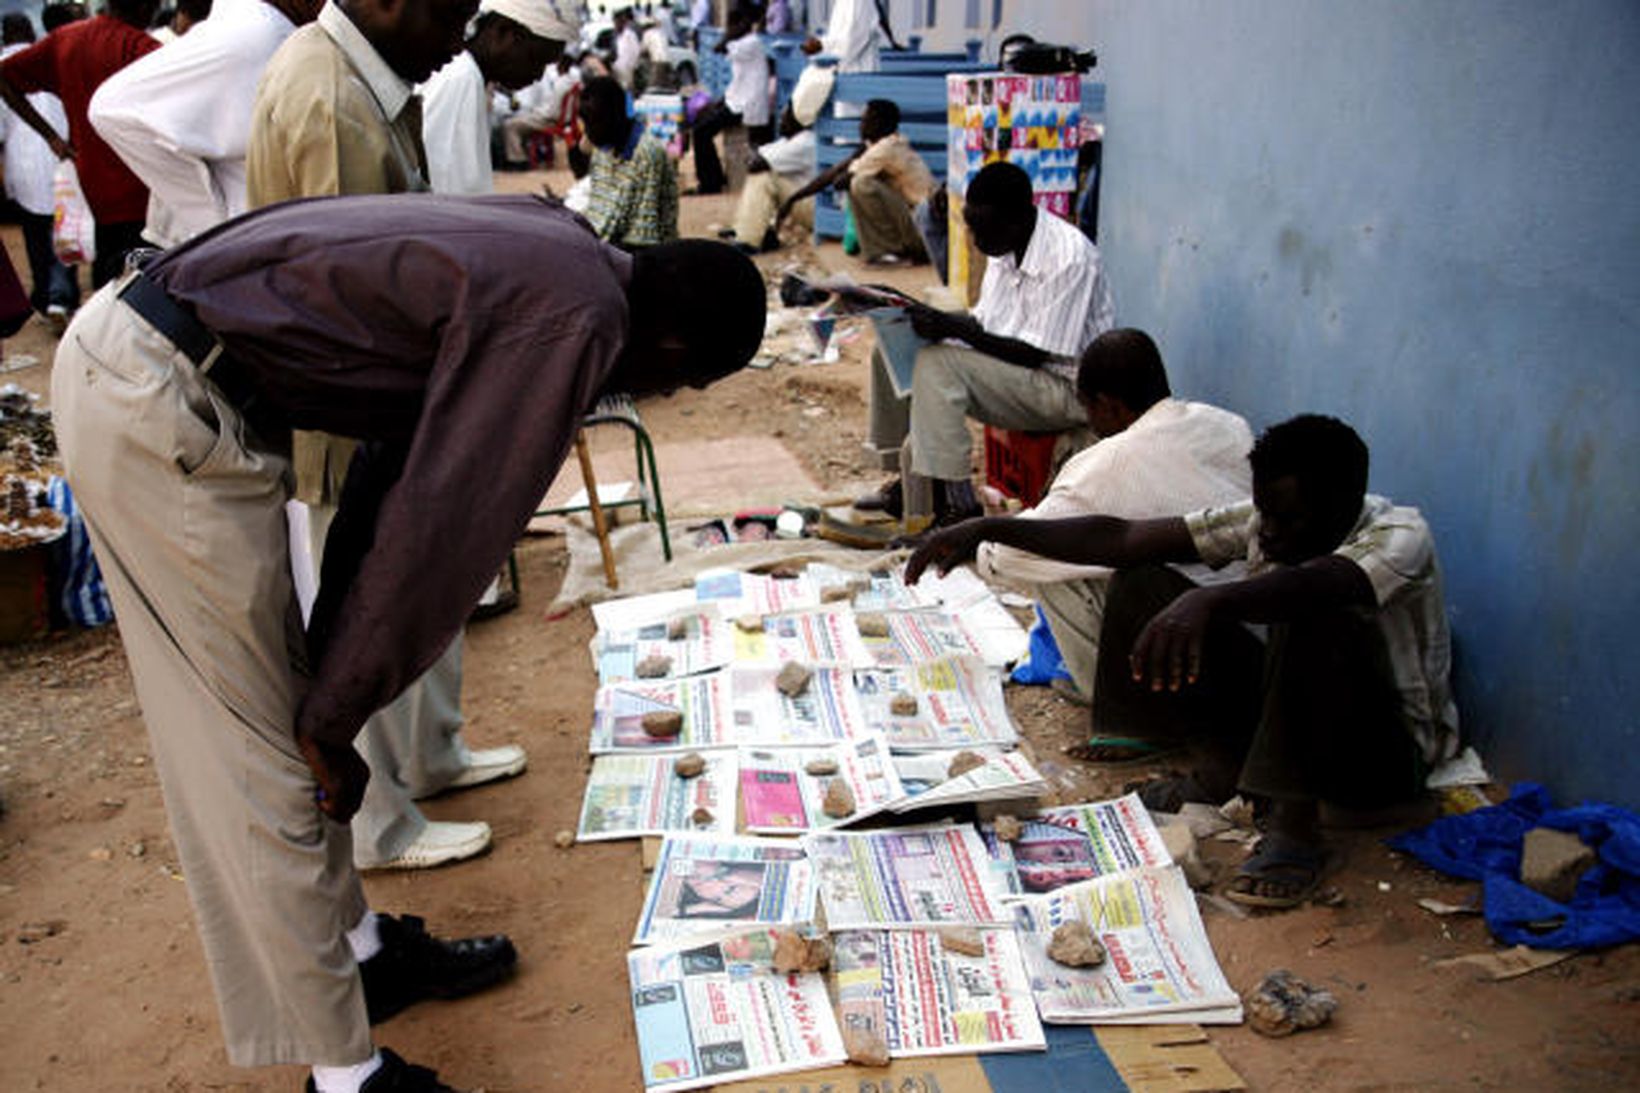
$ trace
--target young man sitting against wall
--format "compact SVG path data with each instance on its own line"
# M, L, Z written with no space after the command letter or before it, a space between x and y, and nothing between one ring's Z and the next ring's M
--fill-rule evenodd
M1276 908L1296 907L1314 892L1327 860L1320 821L1323 802L1345 816L1417 800L1428 768L1456 753L1459 723L1449 687L1450 645L1433 538L1419 511L1365 493L1369 453L1355 432L1338 419L1304 414L1266 430L1251 451L1252 499L1164 519L1127 520L1098 514L1050 521L984 517L937 532L912 555L905 578L914 583L931 564L942 573L973 558L981 543L999 543L1058 560L1116 568L1105 606L1093 708L1094 728L1141 738L1203 740L1203 762L1191 777L1156 784L1146 804L1175 809L1185 800L1220 801L1237 789L1264 808L1264 835L1230 882L1226 895L1240 904ZM1243 579L1198 588L1168 564L1202 562L1217 568L1237 559L1248 565ZM1265 626L1265 640L1254 637L1247 624Z

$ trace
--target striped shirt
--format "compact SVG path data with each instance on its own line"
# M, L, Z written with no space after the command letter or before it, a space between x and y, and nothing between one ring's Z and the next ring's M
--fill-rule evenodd
M1074 383L1079 355L1094 338L1115 325L1114 303L1097 248L1075 225L1039 209L1036 224L1021 262L1012 253L989 259L973 315L988 333L1022 340L1061 360L1050 360L1044 367Z
M1432 536L1418 509L1397 506L1383 497L1367 495L1358 522L1333 553L1356 563L1369 580L1378 606L1376 619L1383 633L1402 702L1403 715L1432 766L1457 753L1459 716L1450 691L1450 643L1440 574ZM1245 558L1250 577L1271 570L1275 564L1264 559L1258 541L1259 517L1253 501L1245 500L1233 505L1197 511L1184 518L1202 561L1216 567Z
M585 214L600 237L620 247L644 247L677 239L678 199L676 168L660 142L645 133L642 124L634 120L626 149L596 148L593 153L589 178L589 203Z

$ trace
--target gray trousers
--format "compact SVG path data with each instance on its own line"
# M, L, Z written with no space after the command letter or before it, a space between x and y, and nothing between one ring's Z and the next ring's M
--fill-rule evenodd
M372 773L359 811L352 820L355 861L361 869L377 866L397 856L424 830L428 821L414 801L441 791L470 763L470 752L459 733L463 723L460 705L463 639L459 633L441 657L396 699L369 718L355 743ZM325 540L337 509L329 505L308 506L309 546L315 560L323 558Z
M1106 595L1109 585L1109 578L1081 578L1034 585L1033 590L1058 647L1064 664L1081 696L1091 701L1094 695L1096 671Z
M218 1003L229 1059L236 1065L357 1063L370 1055L372 1044L358 971L344 934L367 910L347 827L327 821L314 805L315 782L293 743L294 715L305 688L300 621L290 572L284 504L291 491L290 462L248 433L241 416L172 344L116 299L112 285L99 292L78 314L58 347L51 391L59 446L113 601Z
M1049 371L1016 366L966 347L941 344L924 347L917 355L910 398L896 398L882 355L874 349L872 358L868 444L880 453L896 451L909 439L912 470L919 475L946 480L966 480L972 475L972 440L965 420L970 417L995 427L1026 431L1058 431L1087 425L1087 418L1072 382Z

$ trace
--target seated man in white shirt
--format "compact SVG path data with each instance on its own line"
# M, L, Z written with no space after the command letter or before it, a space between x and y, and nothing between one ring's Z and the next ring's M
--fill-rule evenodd
M509 170L524 170L528 168L526 141L535 134L561 120L566 99L571 89L582 85L581 69L577 56L565 51L538 81L513 96L518 108L499 120L505 167Z
M816 114L798 115L794 102L783 110L780 123L781 138L758 147L747 167L748 176L737 206L734 224L734 244L745 252L772 251L779 248L779 214L788 199L814 177L817 171L817 145L812 126Z
M962 214L975 244L990 259L973 313L943 312L917 304L908 309L916 333L935 342L918 351L909 398L896 397L881 350L873 352L868 444L882 457L896 457L906 447L910 473L932 479L933 515L936 524L952 523L979 512L971 485L972 445L966 418L1007 429L1048 432L1087 426L1088 420L1074 385L1078 358L1096 336L1114 325L1114 307L1097 248L1073 225L1034 207L1030 177L1017 165L997 161L978 172L968 189ZM897 479L878 492L856 500L855 508L902 516L904 491Z
M1169 518L1129 520L1099 514L1051 521L983 518L935 533L909 560L905 578L913 583L930 564L942 572L973 557L980 542L997 542L1059 560L1117 568L1106 603L1094 712L1094 723L1140 736L1205 733L1230 764L1202 767L1190 778L1153 784L1176 799L1143 793L1150 807L1176 807L1183 800L1220 800L1236 789L1265 810L1265 833L1225 892L1233 901L1270 909L1298 906L1315 890L1327 860L1319 819L1323 803L1348 814L1417 801L1428 767L1453 756L1458 746L1458 719L1450 688L1450 645L1434 541L1420 512L1365 493L1369 452L1354 431L1337 419L1305 414L1266 430L1251 452L1252 499ZM1217 568L1237 559L1248 565L1245 578L1199 587L1165 564L1202 562ZM1268 641L1260 642L1245 626L1265 623Z
M1017 518L1042 520L1101 514L1131 519L1153 518L1230 503L1249 496L1252 486L1248 455L1254 439L1243 417L1208 404L1173 399L1162 357L1151 338L1137 329L1119 328L1101 333L1082 355L1076 387L1099 442L1074 455L1058 473L1043 500ZM1105 598L1111 574L1109 568L1056 561L990 541L979 548L976 568L983 576L1028 586L1039 602L1071 678L1055 681L1056 688L1081 705L1091 705ZM1103 763L1145 757L1152 747L1146 740L1097 734L1071 753Z
M436 193L474 195L494 192L490 154L489 83L514 92L535 82L578 32L574 24L561 18L549 0L482 0L465 48L423 84L423 136L432 190Z

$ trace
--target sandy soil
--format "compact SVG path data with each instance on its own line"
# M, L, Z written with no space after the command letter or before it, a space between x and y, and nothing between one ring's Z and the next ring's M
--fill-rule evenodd
M123 653L112 628L0 650L0 981L5 1090L297 1090L304 1076L296 1067L243 1072L228 1065ZM480 998L416 1007L379 1030L380 1041L468 1088L502 1091L639 1089L622 954L640 903L640 855L635 843L555 847L554 833L574 826L587 763L585 742L595 678L584 650L593 625L585 609L551 621L544 615L566 563L562 538L542 537L522 543L523 608L469 629L464 705L476 747L512 740L529 748L531 767L519 780L428 803L434 818L486 818L496 830L495 850L477 861L429 873L373 875L366 882L375 907L422 914L443 933L507 931L523 954L519 976ZM1372 832L1346 834L1334 905L1242 918L1209 908L1204 916L1228 978L1243 990L1272 968L1285 967L1338 993L1342 1005L1332 1026L1284 1040L1265 1040L1245 1029L1212 1029L1212 1040L1253 1089L1631 1089L1640 1071L1640 949L1585 954L1518 980L1491 983L1434 961L1494 947L1476 916L1437 918L1416 905L1422 896L1460 904L1476 893L1389 854ZM859 454L865 403L863 345L855 340L839 364L746 371L707 393L688 392L644 409L657 437L778 436L826 490L846 494L879 478ZM1010 688L1011 710L1065 799L1114 792L1136 772L1103 770L1065 760L1059 749L1081 735L1086 715L1043 689ZM35 321L4 348L40 356L42 364L0 378L44 391L53 341ZM807 247L762 260L772 270L795 258L914 285L929 283L926 270L879 277L830 248L818 257ZM686 199L685 233L698 234L730 217L726 199ZM508 187L537 186L544 176L506 176ZM14 228L4 234L19 269L25 268ZM1229 865L1233 847L1213 843L1212 854Z

